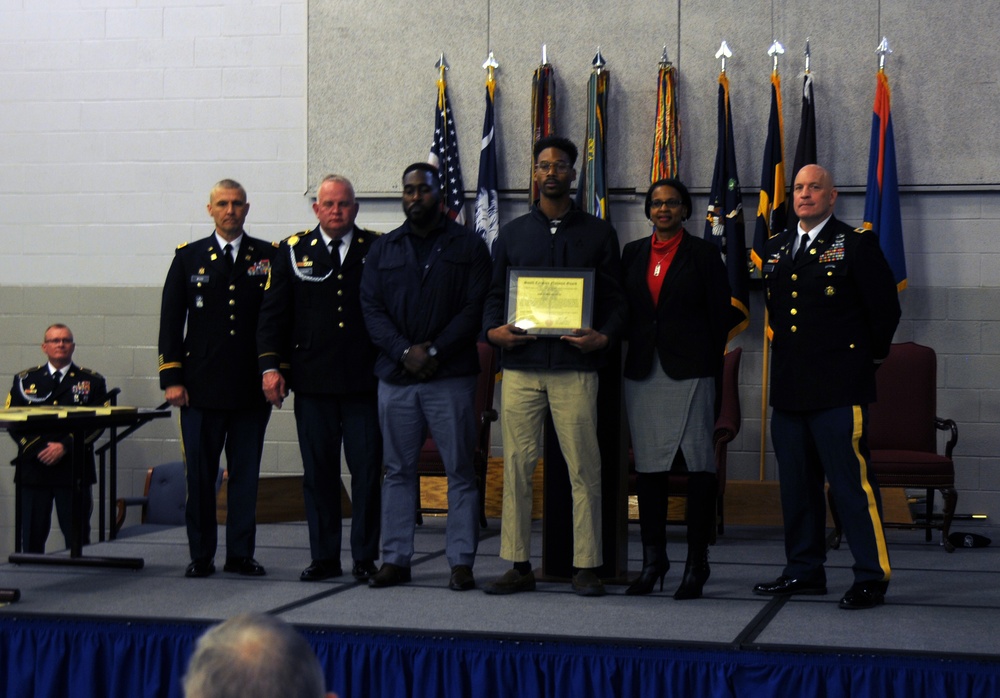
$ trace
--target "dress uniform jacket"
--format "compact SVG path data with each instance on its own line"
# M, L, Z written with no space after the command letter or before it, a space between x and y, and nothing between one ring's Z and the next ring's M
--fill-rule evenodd
M763 272L772 344L771 391L770 403L775 408L792 411L805 411L869 403L875 400L875 364L887 356L901 312L893 276L874 232L855 230L831 216L801 261L791 259L797 234L794 229L772 239L766 244Z
M377 389L374 367L376 352L366 329L360 304L360 281L366 256L378 234L355 227L347 254L338 272L334 270L334 262L318 226L313 230L290 236L277 249L262 307L257 335L259 372L281 368L292 391L309 394L343 394L373 392Z
M107 399L106 383L104 377L88 368L81 368L72 362L59 385L55 387L47 363L35 368L24 371L14 377L13 384L6 403L6 407L53 405L70 406L103 405ZM72 487L72 438L64 433L22 436L12 429L11 435L19 446L16 480L23 486L39 486ZM67 449L67 456L52 466L45 465L37 460L37 453L49 443L57 441ZM93 455L89 454L85 482L90 484L96 481ZM87 439L89 443L100 435L98 430Z
M651 237L627 243L622 254L623 284L630 311L625 337L628 341L628 350L624 366L624 377L640 381L649 375L657 359L667 375L675 380L720 376L728 329L728 320L731 294L725 269L716 246L689 234L685 230L674 258L665 275L657 303L654 307L647 279L647 273L651 251Z
M275 249L270 243L244 235L230 276L215 234L209 237L178 247L163 288L159 337L159 372L161 389L180 384L187 389L190 407L225 410L253 408L265 404L258 371L255 338L259 310Z

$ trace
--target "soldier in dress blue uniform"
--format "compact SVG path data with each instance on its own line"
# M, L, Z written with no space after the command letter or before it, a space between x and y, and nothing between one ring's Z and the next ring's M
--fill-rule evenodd
M261 452L271 408L261 392L256 365L255 329L274 248L271 244L244 234L243 226L249 210L246 192L237 181L222 180L211 189L208 212L215 222L215 231L207 238L178 246L163 288L159 336L159 378L167 402L180 409L180 425L187 484L186 521L191 561L185 573L187 577L205 577L215 572L214 559L217 547L216 486L221 454L224 448L229 476L225 571L248 576L265 575L265 569L254 559L256 523L255 518Z
M11 435L18 444L15 479L20 488L21 502L22 550L29 553L43 553L50 528L52 507L55 502L59 525L69 549L72 542L72 435L62 433L22 436L12 429ZM107 393L105 380L100 374L72 363L75 344L71 330L65 324L53 324L45 330L42 349L48 358L47 363L16 374L5 407L53 405L71 406L100 405L105 403ZM81 543L89 544L89 518L92 502L90 486L96 480L93 454L89 453L83 480L87 486L82 493L80 529ZM100 432L95 432L88 441L96 439Z
M351 475L352 527L351 531L352 575L363 582L376 572L380 530L380 487L382 463L382 440L378 422L377 385L374 370L376 352L365 326L359 295L365 259L377 234L354 225L359 208L351 181L340 175L328 175L321 181L313 208L320 225L283 241L277 251L260 315L257 337L262 390L272 405L280 408L290 389L295 392L294 410L304 471L303 484L312 561L301 574L301 581L318 581L341 575L341 444Z
M868 468L867 420L868 404L876 399L875 369L887 355L901 314L894 278L874 233L840 223L832 213L837 194L830 173L815 164L800 169L794 183L793 204L799 219L798 229L774 237L767 243L763 273L772 349L771 383L772 439L779 469L787 564L777 581L758 584L753 592L764 595L826 594L824 479L825 475L854 557L854 583L840 601L841 609L867 609L883 603L891 572L881 518L882 512L878 486Z

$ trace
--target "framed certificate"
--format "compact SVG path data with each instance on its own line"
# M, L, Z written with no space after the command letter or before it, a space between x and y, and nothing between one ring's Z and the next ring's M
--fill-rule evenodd
M507 322L536 335L559 336L569 334L575 329L591 327L593 309L594 269L554 268L509 268L508 276Z

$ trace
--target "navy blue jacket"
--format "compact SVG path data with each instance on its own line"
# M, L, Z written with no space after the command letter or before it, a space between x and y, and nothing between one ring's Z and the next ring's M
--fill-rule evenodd
M901 313L894 277L873 232L853 229L831 216L802 260L793 261L792 250L797 233L794 229L767 241L763 273L772 347L770 404L775 408L792 411L806 411L872 403L876 397L875 364L887 356Z
M620 338L625 328L626 304L621 285L620 249L616 231L609 223L574 207L561 220L555 234L550 233L550 220L534 205L529 212L504 226L494 244L495 263L483 320L483 332L507 324L506 302L508 291L508 268L587 268L595 270L593 327L614 341ZM501 365L506 368L525 370L597 370L606 363L607 349L583 354L579 350L556 337L540 337L535 341L501 352Z
M59 385L55 388L47 363L37 367L23 371L15 376L6 403L6 407L42 406L47 405L74 406L98 406L107 404L106 380L99 373L72 363ZM72 468L73 440L71 435L59 432L27 436L12 428L9 433L19 446L15 479L22 485L72 487ZM49 442L59 441L67 451L66 456L54 465L48 466L40 462L36 456ZM96 475L93 452L88 450L84 476L85 483L90 484L96 482ZM94 443L102 431L95 431L87 436L87 443Z
M347 253L338 273L333 273L333 260L318 226L312 230L293 235L281 242L276 252L261 306L257 334L258 365L261 372L271 369L281 369L291 390L304 394L336 395L370 393L377 389L377 382L373 374L376 352L365 327L360 301L360 283L367 256L378 234L355 226Z
M190 406L202 409L238 410L265 406L257 364L255 337L259 310L275 249L271 244L244 234L232 272L228 272L214 233L208 237L178 247L166 278L162 293L159 333L159 375L161 389L180 384L187 389Z
M431 380L464 375L477 375L480 369L476 342L480 332L484 298L489 285L491 261L486 245L478 235L445 218L426 265L420 268L411 239L414 235L408 222L378 239L372 246L367 258L361 284L361 303L370 336L379 350L374 371L379 378L393 384L411 384L419 381L404 369L401 360L404 351L411 346L430 341L438 351L439 368Z

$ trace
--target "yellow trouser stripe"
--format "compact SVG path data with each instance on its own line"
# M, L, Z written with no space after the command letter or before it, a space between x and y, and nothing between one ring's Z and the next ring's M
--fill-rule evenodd
M863 425L861 405L853 405L853 423L852 446L860 467L861 484L866 496L868 504L868 510L878 551L879 565L884 574L883 581L889 581L891 574L887 546L885 541L883 528L871 483L868 477L868 463L860 452L859 446Z

